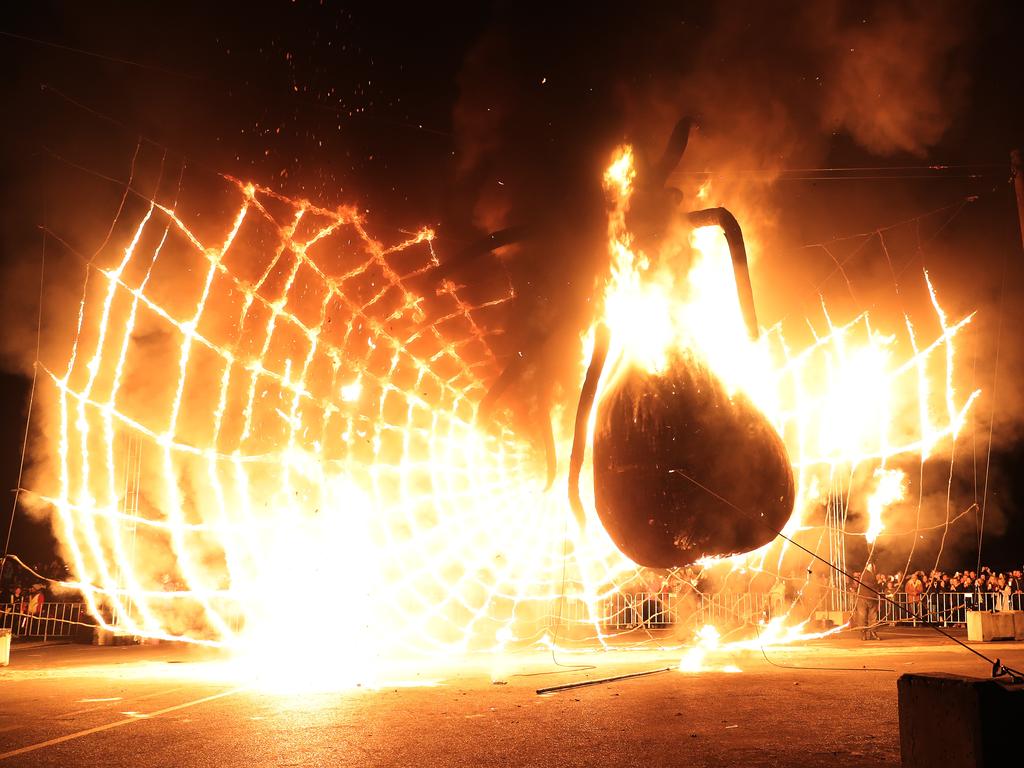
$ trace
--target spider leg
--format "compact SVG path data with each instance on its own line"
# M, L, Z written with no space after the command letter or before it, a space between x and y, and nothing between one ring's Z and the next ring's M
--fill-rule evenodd
M547 473L545 491L550 490L554 483L557 469L557 454L551 419L551 408L545 396L541 401L537 412L538 428L543 440L545 452Z
M595 332L594 350L581 391L574 427L573 445L570 458L568 486L570 506L581 529L585 526L585 515L579 492L579 479L586 450L588 425L598 386L608 353L610 340L610 332L607 326L602 323L597 325Z
M532 229L526 226L511 226L490 233L464 249L429 273L432 280L444 279L481 257L502 247L522 241L531 235ZM523 374L528 362L526 357L519 355L505 369L481 401L478 410L478 417L485 420L491 417L497 402L509 387ZM549 408L542 408L546 418L541 418L538 423L544 444L547 468L547 481L545 490L549 490L553 483L557 466L557 460L553 430L550 419Z
M507 366L480 402L478 413L478 418L489 419L492 415L498 401L509 387L522 375L526 367L527 357L518 354Z
M527 356L517 356L505 369L481 401L478 410L478 418L486 420L491 418L498 401L511 385L523 375L528 363ZM557 454L550 414L550 406L544 397L535 421L543 441L546 463L546 479L545 492L552 487L557 469Z
M651 169L651 178L649 182L652 186L660 188L665 186L671 173L679 163L687 147L693 119L689 117L683 117L676 123L660 159Z
M525 226L511 226L493 232L474 242L427 274L433 280L440 280L446 278L477 259L505 246L511 245L530 237L531 229Z
M760 332L756 317L754 302L744 241L741 228L733 214L726 209L721 207L689 212L687 216L693 227L714 226L721 228L726 238L732 260L737 293L749 336L754 342L759 338Z

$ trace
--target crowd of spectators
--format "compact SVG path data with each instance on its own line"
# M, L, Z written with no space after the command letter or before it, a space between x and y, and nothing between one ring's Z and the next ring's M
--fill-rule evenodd
M826 569L784 576L757 569L738 569L723 577L712 578L712 572L697 566L666 571L639 569L633 579L619 586L620 592L635 600L663 602L670 597L677 606L690 596L723 596L732 601L745 594L758 598L757 605L763 605L766 618L784 613L798 603L808 616L824 610L836 610L838 605L856 606L859 596L868 594L875 614L883 623L916 623L928 621L946 625L965 625L968 610L989 611L1024 610L1024 568L996 571L986 565L977 571L966 570L950 573L939 570L883 573L868 570L864 589L859 583L866 578L862 572L854 572L846 588L846 600L837 600Z
M979 572L973 570L957 571L951 575L940 571L934 570L927 574L921 570L911 572L905 576L901 573L889 575L879 573L876 577L878 592L888 595L903 591L910 595L919 595L930 592L935 593L993 593L1020 594L1024 589L1023 569L1017 569L1004 572L995 572L987 566L982 566Z
M875 584L870 584L879 594L909 610L912 617L931 620L946 624L963 623L965 610L1024 610L1024 569L1013 569L1003 572L997 572L984 565L979 571L970 570L958 571L951 574L936 570L889 574L879 573L873 577ZM853 575L858 583L863 575L859 572ZM856 594L858 585L855 581L850 590Z
M905 592L909 597L916 598L929 593L998 593L1006 595L1024 593L1024 580L1021 568L1004 572L996 572L984 565L980 571L968 570L955 572L951 575L940 571L934 570L929 573L919 570L905 575L899 572L891 575L880 573L875 576L877 591L889 597L899 592ZM859 580L859 573L854 576Z

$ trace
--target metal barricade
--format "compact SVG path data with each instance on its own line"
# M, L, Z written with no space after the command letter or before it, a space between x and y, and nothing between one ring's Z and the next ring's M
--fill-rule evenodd
M879 611L879 622L894 625L898 624L913 625L927 620L942 625L966 625L966 611L991 611L1024 610L1024 594L1004 595L998 592L959 592L921 593L919 601L911 601L906 593L885 594L885 600L880 600Z
M623 632L638 629L668 629L684 623L693 625L695 629L708 624L723 626L750 624L773 618L773 611L781 610L779 606L774 606L770 595L763 593L721 593L713 594L650 592L618 592L610 595L591 606L580 598L555 598L548 607L548 626L569 626L575 624L597 624L607 632Z
M638 629L663 629L689 624L695 630L705 625L713 625L719 628L752 624L770 620L783 609L768 592L727 592L712 594L685 593L617 592L591 605L579 598L562 598L551 602L549 625L595 624L610 632L625 632ZM882 624L911 626L930 621L949 626L966 625L966 610L1024 610L1024 594L1004 596L1000 593L962 593L958 592L922 593L918 600L913 600L904 592L885 594L879 601L878 621Z
M759 592L745 592L743 593L720 593L701 596L699 616L698 622L703 625L725 626L743 624L752 624L773 618L773 613L779 610L780 606L773 606L770 594Z
M637 593L618 593L605 600L602 622L609 630L624 630L638 628L660 629L673 626L675 613L675 595L671 593L659 593L639 592Z
M77 626L83 622L84 604L80 602L44 602L37 612L29 613L27 604L6 603L0 606L0 628L10 629L14 638L36 638L44 640L66 638L72 637L75 633Z

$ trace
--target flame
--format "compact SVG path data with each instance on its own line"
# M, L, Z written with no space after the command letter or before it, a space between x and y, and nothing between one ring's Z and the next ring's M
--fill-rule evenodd
M753 637L723 643L721 632L712 625L705 625L696 633L693 645L684 652L678 666L679 671L692 673L712 671L727 672L741 672L741 668L733 662L746 653L765 650L773 647L786 646L824 638L846 629L847 624L822 631L806 631L807 622L786 626L787 615L758 623Z
M631 146L625 145L618 149L605 173L604 178L605 188L614 189L617 196L620 200L628 200L632 192L632 183L636 175L634 164L633 151Z
M534 446L506 426L479 423L478 405L500 370L490 317L513 293L470 301L452 281L429 282L437 263L429 229L388 247L373 239L355 208L330 210L228 178L235 214L220 233L188 223L173 206L150 201L119 252L99 255L83 292L66 358L49 370L57 416L53 486L35 492L56 511L58 530L89 611L106 627L137 635L227 647L260 668L277 655L284 626L303 635L306 650L281 672L295 685L371 683L382 678L390 659L414 654L448 658L479 648L498 655L539 642L554 646L549 626L576 622L603 648L608 640L601 604L637 574L637 567L616 550L596 519L592 487L580 489L594 524L581 531L568 523L564 465L550 493ZM925 345L907 318L912 355L898 360L895 335L876 332L865 313L836 326L823 304L824 331L803 349L792 349L777 325L750 341L742 321L725 238L713 227L669 233L655 254L640 248L626 223L636 176L631 147L622 147L608 166L610 276L598 312L611 331L612 347L601 391L629 364L660 372L676 352L698 355L734 391L746 392L785 438L798 480L798 501L785 533L794 536L843 469L928 453L961 430L977 391L961 399L954 390L954 338L972 317L949 322L926 275L941 334ZM904 491L894 469L879 472L871 538L882 533L881 509ZM679 668L703 669L705 656L727 647L714 627L705 627ZM758 643L797 642L810 636L802 623L784 627L788 613L761 628ZM762 572L770 553L781 570L785 540L728 561L728 568ZM928 365L943 353L946 376L934 393ZM571 430L559 419L558 455L569 453ZM590 332L581 339L580 380L594 340ZM125 461L127 444L143 457L130 470Z
M869 497L867 505L869 520L869 524L865 535L868 542L873 543L885 527L882 518L882 514L887 507L895 502L904 500L906 474L900 470L877 469L874 473L874 478L877 482L875 490Z
M696 633L695 644L683 654L678 666L680 671L691 672L706 671L705 658L719 649L721 645L721 635L718 629L712 625L705 625Z

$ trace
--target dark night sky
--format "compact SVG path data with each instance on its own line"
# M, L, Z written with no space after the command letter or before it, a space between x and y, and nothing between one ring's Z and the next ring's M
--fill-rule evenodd
M386 232L437 224L442 254L474 237L472 211L496 173L551 188L536 201L512 201L511 211L524 210L574 190L593 148L628 135L660 135L665 115L647 116L635 93L651 93L659 82L687 81L701 67L723 73L719 88L755 99L776 86L796 117L803 115L801 93L821 74L815 64L832 55L809 46L806 60L769 39L799 3L647 4L638 12L621 3L553 10L542 4L420 4L398 11L398 5L297 2L148 4L39 2L8 9L0 23L0 60L5 116L0 143L0 257L7 275L34 270L44 201L59 206L62 168L51 153L122 176L140 135L167 148L191 167L230 173L330 204L357 200ZM784 178L771 187L781 239L792 246L874 229L979 193L981 197L944 230L927 266L963 289L951 299L955 307L986 307L994 329L1004 260L1008 257L1003 386L1009 414L999 432L1010 435L993 455L1006 510L1024 502L1024 445L1014 438L1020 405L1018 304L1021 254L1011 191L1006 183L1008 150L1024 143L1024 69L1018 60L1023 14L1018 3L960 4L962 38L952 47L948 122L920 153L866 147L844 130L817 126L813 137L797 132L788 155L771 158L776 168L972 164L970 171L895 173L919 178L859 179ZM15 486L27 387L11 352L0 385L0 484ZM507 145L508 168L498 159L478 173L460 173L492 116L488 95L504 121L496 132ZM512 272L535 289L523 291L526 313L543 310L560 280L529 261ZM1002 536L986 542L986 559L1003 567L1024 558L1024 523L1018 513ZM12 550L36 558L49 546L45 527L17 518ZM34 295L7 277L5 308L23 322L34 317ZM701 46L702 39L731 24L738 28L736 45ZM884 4L839 4L841 15L870 15ZM817 280L828 273L828 265L783 264L776 269L807 268ZM715 131L715 109L706 108L708 132ZM751 132L753 151L767 145Z

